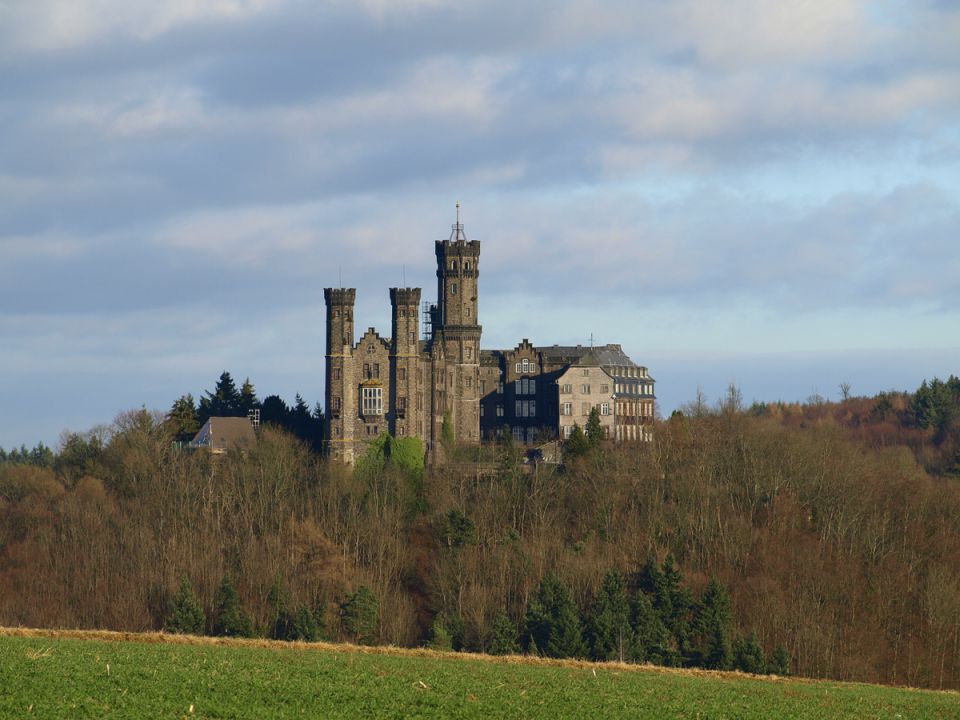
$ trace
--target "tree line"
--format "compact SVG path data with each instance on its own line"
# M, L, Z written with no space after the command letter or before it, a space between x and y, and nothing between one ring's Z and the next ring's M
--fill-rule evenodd
M293 435L273 425L262 428L255 449L219 457L177 450L167 416L138 411L123 414L110 427L68 437L51 464L0 463L0 622L10 625L173 630L193 616L195 631L450 647L466 651L564 654L686 666L729 667L931 687L960 687L960 487L942 462L950 435L909 423L914 394L878 397L742 408L734 395L711 407L702 402L657 425L653 442L633 445L586 444L560 467L527 465L519 449L506 444L494 450L495 461L424 468L407 443L384 437L354 469L330 463Z
M213 391L205 391L198 404L191 393L183 395L174 402L167 416L167 422L177 442L190 442L209 417L246 417L254 410L260 411L260 421L286 430L310 445L316 452L320 452L324 418L322 407L319 402L311 409L297 392L293 406L288 406L284 400L277 395L270 395L259 401L254 386L248 377L238 389L230 373L223 370Z

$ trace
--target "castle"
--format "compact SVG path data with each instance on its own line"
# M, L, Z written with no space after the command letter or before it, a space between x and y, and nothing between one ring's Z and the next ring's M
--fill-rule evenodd
M366 444L385 431L398 438L415 436L424 441L429 457L439 447L446 423L458 444L473 444L498 437L508 428L514 440L528 443L568 436L575 425L585 426L590 411L597 407L605 435L618 441L649 440L654 412L654 379L625 355L619 345L534 347L525 339L512 350L481 350L478 298L480 242L467 240L458 214L449 239L435 241L437 268L437 301L423 309L427 320L421 337L421 288L390 288L391 336L384 339L371 327L354 343L355 288L325 288L326 311L325 444L331 456L350 463L363 454Z

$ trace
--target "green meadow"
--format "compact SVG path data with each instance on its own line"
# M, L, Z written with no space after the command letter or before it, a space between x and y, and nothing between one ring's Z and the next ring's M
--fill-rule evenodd
M205 640L170 642L158 635L128 636L94 635L95 640L56 634L24 635L11 631L0 634L0 717L83 718L543 718L831 718L960 718L960 695L861 684L763 678L724 673L678 671L599 664L512 659L341 646Z

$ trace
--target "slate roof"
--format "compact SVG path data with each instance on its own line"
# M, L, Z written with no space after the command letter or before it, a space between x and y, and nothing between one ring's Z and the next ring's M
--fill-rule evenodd
M213 453L220 454L232 449L250 449L256 444L256 435L250 420L244 417L211 417L205 423L189 445L193 447L200 447L209 449Z

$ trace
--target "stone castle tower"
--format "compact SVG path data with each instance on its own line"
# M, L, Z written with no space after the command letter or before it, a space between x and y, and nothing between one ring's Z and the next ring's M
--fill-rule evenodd
M457 220L448 239L435 242L437 265L437 303L430 308L432 334L419 338L421 288L390 288L391 338L383 339L371 328L355 343L353 315L356 293L354 288L326 288L326 414L325 441L331 455L350 463L363 454L365 445L385 431L396 437L415 436L423 439L429 457L435 456L441 445L445 419L450 423L458 443L474 443L480 440L480 385L479 380L481 327L478 322L479 241L468 241L460 222L458 205Z

